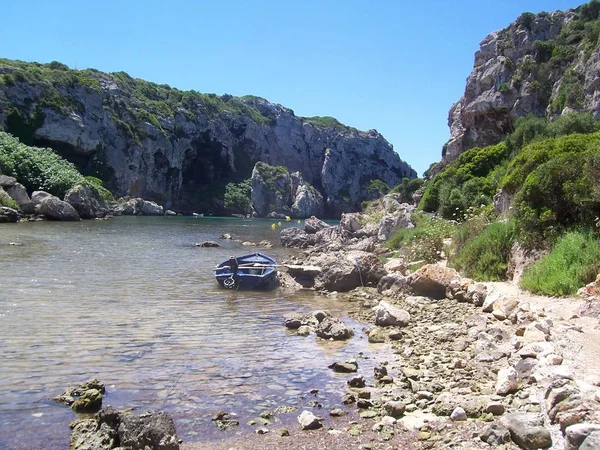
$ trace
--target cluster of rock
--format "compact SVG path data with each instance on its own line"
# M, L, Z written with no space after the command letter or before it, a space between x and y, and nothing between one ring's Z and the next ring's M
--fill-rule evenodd
M351 213L343 214L339 225L330 225L314 217L307 219L303 229L292 227L283 229L279 237L283 246L305 249L304 254L295 258L290 272L291 276L305 277L307 273L301 270L302 266L310 268L312 279L310 286L320 290L344 292L358 287L376 284L387 272L382 263L373 252L398 229L413 227L411 216L415 206L400 203L398 194L389 194L381 201L382 209L378 217L374 217L361 213ZM312 267L318 267L319 271L312 271ZM306 285L305 279L300 283Z
M598 318L600 319L600 274L598 274L595 280L587 285L578 290L578 294L586 300L585 304L579 312L583 315Z
M53 398L52 400L71 407L76 412L93 412L97 411L101 408L103 396L105 392L105 386L97 379L91 379L76 387L69 387L61 394Z
M157 411L148 411L140 413L129 412L119 412L109 406L100 410L91 418L79 419L70 424L71 431L70 450L105 450L122 449L167 450L179 450L180 444L172 417L165 412Z
M109 406L102 408L102 400L105 393L105 386L97 379L91 379L76 387L67 388L63 393L51 399L57 402L71 407L74 412L86 414L85 418L77 419L70 424L71 431L70 450L101 450L124 449L165 450L179 450L179 444L173 420L170 415L159 411L149 411L137 414L129 410L125 412L116 411ZM88 417L90 413L95 413L92 417Z
M87 185L77 185L66 192L63 200L44 191L35 191L29 196L24 186L18 182L15 178L0 174L0 197L9 198L18 205L18 209L7 207L0 207L0 223L17 222L25 217L29 220L45 219L59 221L78 221L82 219L90 219L105 218L117 215L175 215L172 211L165 211L163 207L153 202L137 198L132 199L123 198L118 202L108 204L100 195L96 189Z
M373 324L366 332L370 342L389 342L398 355L397 360L376 368L373 376L361 372L357 361L336 362L329 367L340 373L356 373L348 382L349 390L342 403L357 406L361 418L377 421L371 428L384 440L392 439L398 427L418 432L418 440L446 445L460 443L463 438L459 429L449 432L444 424L446 419L469 427L469 434L491 445L501 445L511 441L525 449L546 448L564 441L567 449L596 449L600 438L600 393L583 392L571 369L562 363L564 359L556 339L573 330L569 324L556 324L531 305L460 276L455 270L437 265L428 265L408 276L394 275L396 282L390 282L390 276L382 278L377 288L356 289L347 299L361 303L359 318Z
M331 340L346 340L354 336L354 331L339 319L334 317L327 311L321 311L319 310L303 316L298 314L293 315L285 319L285 326L291 330L295 330L298 335L303 336L307 336L313 331L319 338Z
M547 56L543 54L544 44L555 45L551 41L559 36L575 17L577 12L571 10L564 12L559 11L551 13L524 14L506 28L492 33L483 39L475 56L474 67L468 78L463 96L452 107L449 112L450 139L444 146L442 153L443 159L448 162L457 158L463 151L475 147L483 147L498 143L512 130L517 119L532 114L538 117L556 117L574 110L590 112L598 116L600 109L597 72L600 59L600 48L596 45L588 55L583 49L584 42L574 39L561 51L570 55L558 64L552 64L548 70L532 70L527 67L538 67ZM579 100L571 100L569 93L566 104L558 111L554 109L558 103L557 98L569 88L582 94Z

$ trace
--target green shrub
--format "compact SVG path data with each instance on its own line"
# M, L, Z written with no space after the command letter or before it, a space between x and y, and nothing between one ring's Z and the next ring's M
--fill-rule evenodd
M591 231L573 231L566 234L560 238L550 252L531 267L526 270L520 283L521 287L535 293L554 296L570 295L575 294L578 289L593 280L600 271L600 242Z
M236 213L245 214L249 213L251 209L251 178L240 183L230 183L225 186L224 203L225 208L232 210Z
M368 192L378 198L383 196L388 193L390 189L388 185L384 181L376 179L370 182L367 188Z
M515 199L515 217L517 225L517 232L522 242L528 247L542 247L545 241L551 242L568 227L579 224L591 225L594 219L600 211L600 203L592 200L592 184L585 174L585 167L588 155L583 152L560 154L535 168L528 176Z
M84 183L85 179L77 170L74 165L57 155L52 149L33 147L22 144L19 140L4 132L0 132L0 165L6 174L13 176L26 187L29 193L35 190L43 190L59 197L63 198L66 191L76 184Z
M510 255L510 251L514 241L514 227L512 223L495 222L484 227L480 234L473 239L466 242L460 246L456 255L450 262L450 265L458 270L463 274L478 281L501 281L506 280L506 274Z
M8 207L13 209L18 210L20 209L19 205L0 187L0 206Z
M394 233L384 245L386 247L392 249L399 250L400 256L409 262L422 260L428 263L432 263L442 259L444 250L444 240L451 237L455 229L455 224L441 218L429 217L417 214L412 218L416 224L415 228L409 229L401 229Z
M477 207L491 202L492 198L498 187L499 179L497 168L503 167L507 157L506 145L501 143L496 145L483 148L476 148L467 150L441 172L435 175L433 179L426 185L423 195L419 204L419 208L428 212L438 212L447 219L460 219L469 207Z
M106 202L114 202L115 200L113 194L107 189L103 186L103 182L98 178L91 176L85 176L85 184L96 190L102 199Z
M313 117L299 117L305 122L311 124L319 128L330 128L345 132L357 131L355 128L347 126L343 124L333 117L327 116L315 116Z
M400 184L396 185L390 192L395 193L400 193L401 197L400 201L406 203L412 203L414 200L414 196L415 192L423 186L424 182L423 178L417 178L411 179L404 177Z

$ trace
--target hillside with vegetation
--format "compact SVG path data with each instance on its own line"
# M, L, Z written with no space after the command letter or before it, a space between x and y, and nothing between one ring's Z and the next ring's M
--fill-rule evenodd
M129 195L155 201L167 208L188 213L195 211L218 214L248 211L248 197L240 198L246 189L256 162L285 167L291 173L298 172L324 199L325 215L337 218L342 211L357 210L362 202L373 197L367 186L376 179L394 187L405 177L414 178L417 174L376 130L361 131L343 124L331 117L297 117L292 110L255 96L219 95L188 91L131 77L124 72L104 73L94 69L74 70L59 62L46 64L0 59L0 129L15 136L25 145L52 149L58 155L73 164L81 174L98 178L117 196Z
M552 295L573 294L580 287L594 280L600 268L600 122L587 113L570 113L553 121L529 116L519 120L514 131L499 144L467 150L426 182L420 193L419 212L416 217L417 227L412 230L401 230L388 241L388 246L401 252L408 260L432 262L447 257L450 265L466 275L481 281L500 281L509 279L510 260L517 248L527 253L546 254L526 272L520 284L532 291Z
M569 11L543 12L538 14L524 13L506 28L492 33L483 39L475 56L474 67L468 78L463 96L452 107L449 113L450 139L443 148L442 156L445 163L455 160L467 149L487 147L501 142L506 135L514 132L518 119L531 115L541 118L553 119L571 112L588 112L597 117L600 113L598 70L600 66L600 49L598 45L600 33L600 1L594 0Z

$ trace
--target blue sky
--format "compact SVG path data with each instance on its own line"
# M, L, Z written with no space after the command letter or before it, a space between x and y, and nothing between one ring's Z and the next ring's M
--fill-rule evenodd
M2 8L3 23L0 29L0 57L42 62L59 61L78 69L92 67L104 71L126 71L132 76L185 89L235 95L254 94L286 106L303 116L333 116L345 124L364 130L375 128L393 144L396 151L421 174L433 162L441 160L441 147L449 137L447 114L450 107L462 95L478 44L490 32L503 28L525 11L533 12L563 10L578 6L582 1L554 0L507 0L500 2L467 0L410 2L388 0L218 1L131 1L22 0L6 2Z

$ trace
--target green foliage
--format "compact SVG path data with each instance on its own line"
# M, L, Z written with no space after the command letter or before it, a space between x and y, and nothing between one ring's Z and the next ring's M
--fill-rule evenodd
M393 193L398 193L402 195L400 201L406 203L412 203L414 200L414 196L415 192L421 188L424 183L424 179L420 178L415 178L410 180L406 177L404 177L401 182L390 191Z
M560 112L567 106L575 108L583 108L585 96L582 83L579 79L576 73L572 70L568 70L564 73L560 87L555 97L552 102L552 107L555 112Z
M510 90L510 84L505 82L502 82L498 87L498 92L505 94L509 92Z
M251 209L251 187L252 189L251 178L240 183L230 183L225 186L224 203L225 208L232 210L236 213L245 214L249 213Z
M464 245L459 245L456 257L451 260L450 265L458 270L463 274L478 281L504 281L506 276L510 251L514 241L514 227L512 223L497 222L486 225L480 233L474 233L473 239L464 242Z
M593 133L600 130L600 121L596 120L590 113L585 113L573 112L561 116L552 122L548 122L544 119L529 115L518 119L516 123L514 132L507 136L505 140L507 148L507 152L512 158L516 155L527 145L535 141L576 133L585 134Z
M347 126L343 124L333 117L327 116L314 116L312 117L300 117L304 122L311 124L319 128L331 128L346 132L357 131L355 128Z
M115 201L113 194L107 189L103 186L103 182L98 178L91 176L85 176L85 184L96 190L102 199L106 202L111 202Z
M399 250L401 257L410 262L419 261L424 261L428 263L432 263L441 259L444 255L444 240L450 238L455 230L456 225L446 220L436 217L428 217L419 213L413 216L413 221L416 222L416 227L411 229L401 229L394 233L384 245L388 248L392 249Z
M432 212L437 211L444 217L450 219L460 219L469 207L478 207L482 204L489 204L498 186L498 177L495 169L503 164L507 157L507 151L504 142L494 146L471 149L464 152L443 171L439 173L427 184L419 205L422 210Z
M20 208L16 201L14 201L0 186L0 206L8 207L10 208L18 211Z
M85 181L82 175L76 170L75 166L57 155L52 149L32 147L22 144L19 140L4 132L0 132L0 166L4 172L18 179L26 188L30 192L37 190L43 190L62 198L68 189Z
M379 197L383 196L388 193L390 189L388 185L383 181L378 179L374 179L376 180L371 180L367 188L369 193L377 197Z
M521 287L530 291L541 294L556 296L575 294L577 289L594 280L596 274L600 272L600 240L590 231L573 231L567 233L559 239L549 254L545 256L532 266L526 270L520 283Z

